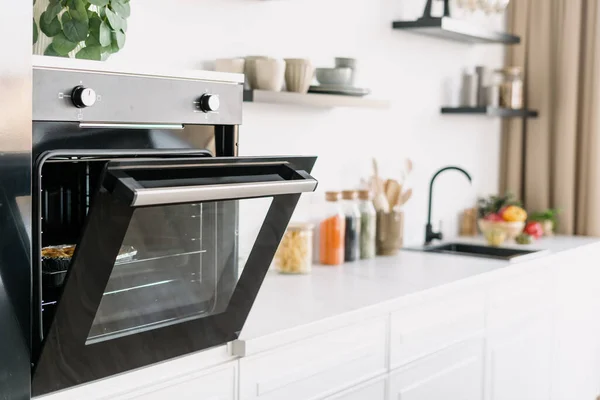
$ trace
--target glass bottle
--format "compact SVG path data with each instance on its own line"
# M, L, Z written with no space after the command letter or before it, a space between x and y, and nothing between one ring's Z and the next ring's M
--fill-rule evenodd
M326 192L326 202L324 212L324 216L319 225L319 245L320 263L324 265L341 265L344 261L345 218L340 202L341 196L340 192Z
M357 201L358 193L354 190L342 191L343 207L345 218L345 238L344 245L345 249L344 258L346 262L357 261L360 257L360 238L361 216Z
M500 106L506 108L515 109L519 109L523 108L523 84L522 71L520 67L508 67L497 71L503 75L503 80L500 86Z
M359 201L358 206L361 218L360 227L360 259L370 259L375 257L376 253L376 228L377 214L374 206L372 202L371 194L369 190L362 190L358 192Z

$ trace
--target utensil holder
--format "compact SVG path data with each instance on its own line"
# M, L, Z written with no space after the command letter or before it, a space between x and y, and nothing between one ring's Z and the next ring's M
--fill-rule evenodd
M381 255L385 256L394 255L398 253L403 244L404 214L402 211L393 211L389 212L377 212L377 220L376 239L377 255Z

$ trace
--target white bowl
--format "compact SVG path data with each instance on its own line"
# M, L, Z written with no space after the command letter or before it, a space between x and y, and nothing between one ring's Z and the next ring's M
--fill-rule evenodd
M316 75L317 79L320 84L325 85L347 86L351 82L353 70L350 68L316 68Z
M245 67L245 58L225 58L223 59L217 59L215 62L215 70L219 72L236 73L244 73Z
M307 93L313 78L315 69L310 60L306 59L285 59L286 64L285 75L285 79L287 90L291 92L303 93Z
M518 222L496 221L491 221L483 219L478 219L478 225L482 233L485 235L486 233L496 229L500 230L506 233L507 240L514 240L523 230L525 226L525 222Z
M271 58L267 59L258 59L251 61L255 64L256 84L254 88L250 81L252 89L255 89L278 92L282 90L286 66L285 60L279 59L274 59Z

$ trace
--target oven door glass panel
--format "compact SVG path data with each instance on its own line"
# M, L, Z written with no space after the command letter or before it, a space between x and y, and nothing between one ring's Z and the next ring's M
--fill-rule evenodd
M225 312L249 253L238 257L238 250L252 248L272 202L271 197L136 208L134 212L92 325L86 344L90 344L124 335L136 334L143 331ZM252 212L252 220L244 218L237 228L228 217L243 207L245 212Z
M313 191L318 183L309 174L315 162L315 157L286 157L282 158L225 158L116 160L107 162L90 201L90 207L57 303L55 313L34 366L32 385L34 396L80 384L229 342L239 335L302 192Z

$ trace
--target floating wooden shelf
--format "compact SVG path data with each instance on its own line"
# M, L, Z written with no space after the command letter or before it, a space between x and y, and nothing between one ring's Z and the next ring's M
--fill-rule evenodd
M531 118L535 118L539 115L537 110L520 109L514 109L490 107L442 107L441 112L444 114L464 114L485 115L495 117L511 118L512 117Z
M296 105L301 106L323 108L353 107L360 108L383 109L389 108L389 102L385 100L373 99L370 97L360 97L340 95L317 94L313 93L304 94L289 92L277 92L258 90L250 90L244 92L244 102Z
M425 17L414 21L397 21L393 22L393 29L401 29L420 34L455 41L474 44L480 43L489 44L497 43L510 45L520 43L520 37L506 33L493 31L481 26L470 23L466 21L459 20L448 17Z

